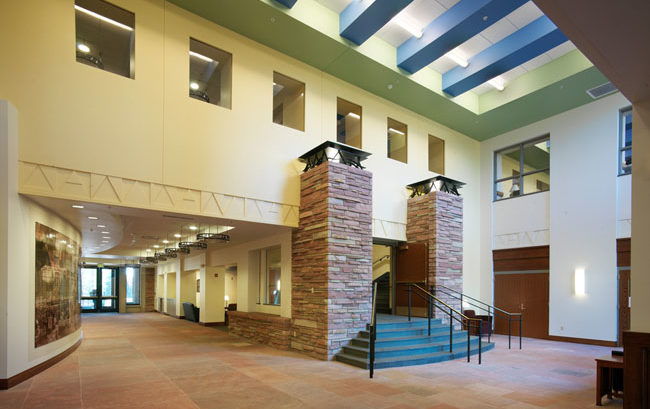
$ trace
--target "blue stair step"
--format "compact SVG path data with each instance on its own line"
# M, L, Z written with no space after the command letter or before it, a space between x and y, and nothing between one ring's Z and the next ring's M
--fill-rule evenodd
M432 331L432 335L427 337L426 332L421 335L414 335L401 337L381 338L377 338L375 342L376 347L384 347L420 344L436 342L449 342L449 334L448 329L444 332L436 333ZM351 339L351 344L363 347L369 345L369 336L359 337ZM467 335L465 331L454 331L453 336L453 340L462 339L466 339Z
M396 367L425 364L441 362L466 357L467 351L461 348L450 353L447 351L442 351L431 353L414 355L380 358L375 359L375 369ZM347 354L342 352L336 355L336 360L368 370L368 359L353 355ZM494 348L494 343L483 342L482 347L482 353ZM478 354L478 346L470 349L470 355L474 355Z
M445 341L395 346L385 347L381 347L376 344L375 351L376 359L401 356L415 355L438 352L449 351L449 344L448 339ZM369 346L365 347L351 344L343 347L343 353L356 356L368 358L369 354ZM453 351L467 351L467 337L453 339ZM470 348L478 347L478 337L471 336L470 341Z

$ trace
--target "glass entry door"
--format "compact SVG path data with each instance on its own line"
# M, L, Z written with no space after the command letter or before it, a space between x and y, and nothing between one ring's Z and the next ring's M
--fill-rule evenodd
M80 269L81 305L82 312L118 312L118 268L96 267L85 267Z

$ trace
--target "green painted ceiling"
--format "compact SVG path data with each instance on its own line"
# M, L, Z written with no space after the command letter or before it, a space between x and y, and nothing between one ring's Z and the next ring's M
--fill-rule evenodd
M293 9L287 9L270 0L168 0L176 5L361 88L480 141L546 118L593 101L584 91L608 81L577 49L512 81L503 92L494 90L478 96L470 92L453 99L444 95L440 89L440 75L431 69L411 75L396 67L393 47L375 38L358 47L338 35L338 20L336 14L312 0L299 0Z

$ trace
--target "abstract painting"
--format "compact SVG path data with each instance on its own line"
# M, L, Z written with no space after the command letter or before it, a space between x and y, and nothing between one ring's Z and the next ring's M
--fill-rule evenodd
M78 292L78 271L79 249L78 244L66 236L47 226L36 222L35 235L35 347L39 347L62 338L74 332L80 328L81 322Z

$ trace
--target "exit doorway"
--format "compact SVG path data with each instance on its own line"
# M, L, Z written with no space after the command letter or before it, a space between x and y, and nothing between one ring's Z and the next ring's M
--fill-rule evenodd
M118 312L118 292L119 268L101 267L84 267L80 269L80 280L79 278L81 310L83 312Z
M397 242L385 241L373 241L373 253L372 257L373 277L373 285L377 283L376 304L376 312L382 314L393 314L395 310L394 306L395 294L395 258Z

